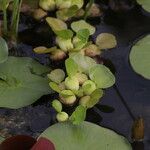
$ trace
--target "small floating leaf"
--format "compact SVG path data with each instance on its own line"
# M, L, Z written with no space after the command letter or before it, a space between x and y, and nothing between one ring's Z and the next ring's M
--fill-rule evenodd
M65 62L66 69L68 76L73 77L71 76L75 76L75 74L76 74L78 70L78 66L74 60L70 58L68 58Z
M48 85L48 81L45 75L43 75L50 71L50 68L43 66L37 62L30 58L24 57L8 57L8 60L0 65L0 107L4 107L16 109L22 107L29 105L33 103L43 95L49 94L52 92L49 87Z
M70 59L71 58L78 64L78 68L80 71L85 73L88 74L90 68L94 66L95 64L96 66L96 62L91 58L87 56L85 56L79 53L75 53L77 54L70 55Z
M90 33L88 29L82 29L78 31L76 36L83 42L84 42L84 43L88 41Z
M89 73L90 79L96 83L98 89L99 88L107 88L112 86L115 82L115 78L113 74L111 72L106 66L99 64L97 65L96 65L90 69Z
M77 32L80 30L84 29L88 29L90 33L90 35L94 34L95 32L95 27L91 25L83 20L79 20L81 21L76 21L71 24L72 31L73 29L76 33Z
M6 42L1 36L0 38L0 63L1 63L5 62L8 58L8 47Z
M51 17L47 17L46 20L47 22L54 32L57 31L59 31L67 29L67 24L64 22L62 20Z
M55 32L57 36L61 37L62 38L68 40L66 39L71 39L73 36L73 32L71 30L67 29L59 31L57 31Z
M117 43L116 39L114 35L109 33L102 33L98 35L96 39L96 45L98 45L100 49L110 49L116 47Z
M54 101L53 99L52 105L55 110L59 113L62 111L62 105L59 100L55 99Z
M83 3L84 5L84 0L72 0L71 5L73 6L77 6L79 10L81 7L82 9Z
M77 126L69 122L66 122L62 123L58 123L50 127L44 131L41 135L41 137L44 137L50 140L54 143L56 150L132 150L132 148L130 144L127 140L127 139L113 131L89 122L84 122Z
M58 85L59 84L57 84L54 82L50 82L49 85L50 86L52 90L57 91L55 92L60 93L61 91Z
M75 110L71 116L70 119L71 120L73 124L78 125L80 124L85 120L86 116L86 108L84 106L80 105L75 109Z
M72 6L69 8L59 10L56 12L57 18L58 18L65 21L69 19L71 17L75 16L78 10L78 8L75 4L74 6Z
M132 47L129 58L130 60L131 66L132 66L134 71L142 76L147 79L150 79L150 35L147 36L139 41Z
M103 90L101 89L97 89L93 92L92 93L90 96L91 97L89 101L87 103L87 108L91 108L97 104L102 96L103 96Z
M47 75L50 80L56 83L59 83L63 81L65 77L65 72L61 69L55 69L51 71L50 74Z
M141 6L142 4L142 6L146 11L150 12L150 1L148 0L137 0L137 1Z
M55 47L47 48L43 46L41 46L34 48L33 51L38 54L41 54L50 53L58 49L56 48L58 47Z

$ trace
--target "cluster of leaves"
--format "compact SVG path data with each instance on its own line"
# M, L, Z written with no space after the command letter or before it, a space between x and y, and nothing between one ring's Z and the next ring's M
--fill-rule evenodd
M80 124L85 119L86 115L86 110L93 107L93 106L99 102L99 100L103 95L103 89L105 89L111 86L115 83L115 78L108 68L101 64L97 64L93 59L87 56L85 56L79 53L74 53L65 61L66 73L61 69L56 69L52 71L48 74L48 78L51 80L50 84L49 84L52 89L58 93L59 93L59 100L54 100L52 104L58 113L57 116L57 120L60 121L64 121L68 120L68 117L73 123L74 124ZM78 106L70 117L70 119L67 113L62 111L62 103L65 105L73 105L76 103L80 104Z
M56 17L62 20L66 21L72 17L86 17L90 15L91 16L95 16L100 14L100 8L99 10L98 5L95 4L93 0L91 0L91 4L90 1L85 8L85 10L83 9L84 1L85 0L40 0L39 3L39 5L43 10L48 11L52 11L56 10ZM41 15L40 16L45 13L40 10ZM94 13L93 15L93 11L94 9Z
M91 35L95 34L95 27L91 25L84 20L80 20L72 22L69 29L63 18L57 17L59 18L47 17L46 20L56 36L56 46L49 48L42 46L35 48L34 51L39 54L47 53L50 54L50 58L53 60L59 60L64 59L68 54L69 58L65 60L65 64L66 72L61 69L55 69L48 74L48 78L51 80L49 84L52 89L59 94L59 99L55 99L52 103L52 105L58 113L56 117L58 121L63 122L61 121L71 120L73 124L79 124L85 120L86 114L86 110L93 107L94 105L98 103L99 99L103 96L103 89L107 88L113 85L115 81L115 78L108 68L103 65L96 63L94 59L90 58L100 54L102 49L107 49L114 48L117 44L115 36L109 33L102 33L97 36L95 43L89 40ZM71 116L62 110L62 104L71 106L78 103L79 104L74 111ZM57 1L50 1L54 2L53 9L57 6ZM39 1L45 4L49 1ZM60 4L62 7L62 1L59 0ZM69 11L70 4L66 11ZM69 0L66 0L65 2L72 2ZM66 14L71 14L71 11ZM71 1L76 3L77 1ZM66 3L64 3L64 4L66 7Z
M66 53L70 55L75 52L79 52L83 55L93 57L101 54L101 50L103 49L107 49L114 48L117 44L115 36L109 33L102 33L99 35L98 36L96 40L96 44L95 44L91 41L89 41L90 36L94 34L96 29L91 25L85 21L83 20L76 21L71 23L71 29L68 29L67 24L61 20L56 18L51 17L47 17L46 20L49 25L56 35L56 45L55 47L47 48L43 46L38 47L34 49L34 53L35 52L39 54L44 53L50 53L50 58L54 60L60 60L66 57Z

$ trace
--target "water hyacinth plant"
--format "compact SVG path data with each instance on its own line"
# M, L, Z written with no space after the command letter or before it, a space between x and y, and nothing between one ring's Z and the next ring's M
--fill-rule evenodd
M56 45L55 47L47 48L42 46L38 47L37 46L34 50L35 53L50 53L50 57L54 60L60 60L65 58L67 54L68 55L71 55L71 53L78 52L80 52L82 55L86 55L92 57L96 56L101 54L101 50L104 49L110 49L116 47L117 44L115 36L109 33L102 33L99 35L98 36L95 43L91 41L89 41L91 34L92 36L95 32L96 28L83 20L76 21L71 23L71 29L68 29L67 24L63 21L57 18L49 17L47 17L46 20L49 25L54 32L56 36ZM57 55L58 57L55 56Z
M49 84L51 88L59 94L58 100L53 100L52 105L57 112L57 120L61 122L69 119L70 120L75 124L79 124L83 121L85 120L86 114L86 110L93 107L96 103L97 104L104 93L103 89L107 88L111 86L115 83L115 78L108 68L103 65L99 64L95 64L97 63L91 58L87 56L85 56L79 53L75 53L65 60L66 73L61 69L55 69L51 71L48 75L49 80L50 78L50 82ZM71 106L75 104L75 103L79 103L77 107L71 116L69 117L67 113L62 111L62 104ZM82 60L79 63L78 59Z

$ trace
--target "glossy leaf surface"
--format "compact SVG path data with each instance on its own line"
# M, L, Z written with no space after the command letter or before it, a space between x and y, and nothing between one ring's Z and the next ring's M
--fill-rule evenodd
M113 131L96 125L88 122L84 122L80 125L73 125L72 123L66 122L64 123L59 123L54 125L50 127L45 131L41 134L41 137L44 137L50 140L54 143L56 149L59 150L107 150L132 150L131 146L127 140L122 136L119 135Z

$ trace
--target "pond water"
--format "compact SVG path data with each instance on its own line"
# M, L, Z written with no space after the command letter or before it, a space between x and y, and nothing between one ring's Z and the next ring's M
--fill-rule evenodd
M104 32L109 32L114 34L117 38L118 44L117 48L111 50L105 51L102 55L103 58L108 59L112 62L116 70L115 74L116 78L116 86L125 102L126 102L133 116L129 112L126 108L117 92L115 87L110 88L106 90L105 95L100 102L101 103L88 112L87 120L112 129L119 133L124 135L130 140L131 133L131 129L133 122L133 117L137 118L138 116L142 116L145 121L145 133L144 146L142 145L140 149L141 150L150 150L150 84L150 80L147 80L140 76L135 73L132 69L129 62L128 57L132 46L138 39L147 34L150 33L150 14L145 12L140 8L138 7L125 14L116 14L110 11L106 13L102 21L100 18L96 18L96 22L91 19L90 18L90 22L96 25L97 31L93 38L94 39L99 33ZM55 123L55 112L50 105L50 101L56 94L49 96L44 96L37 102L31 106L30 106L16 110L4 109L0 108L0 133L4 136L8 136L18 134L23 134L30 135L36 137L45 129L50 125ZM32 52L32 48L41 44L42 45L51 46L53 43L52 33L49 29L45 23L38 23L38 25L34 22L28 18L28 24L24 24L27 20L25 16L22 16L22 23L20 26L20 40L24 42L18 45L19 55L32 57L41 62L42 64L61 65L61 63L55 64L49 61L49 57L46 55L37 55ZM102 105L110 106L110 111L104 111L112 113L105 113L98 109Z

